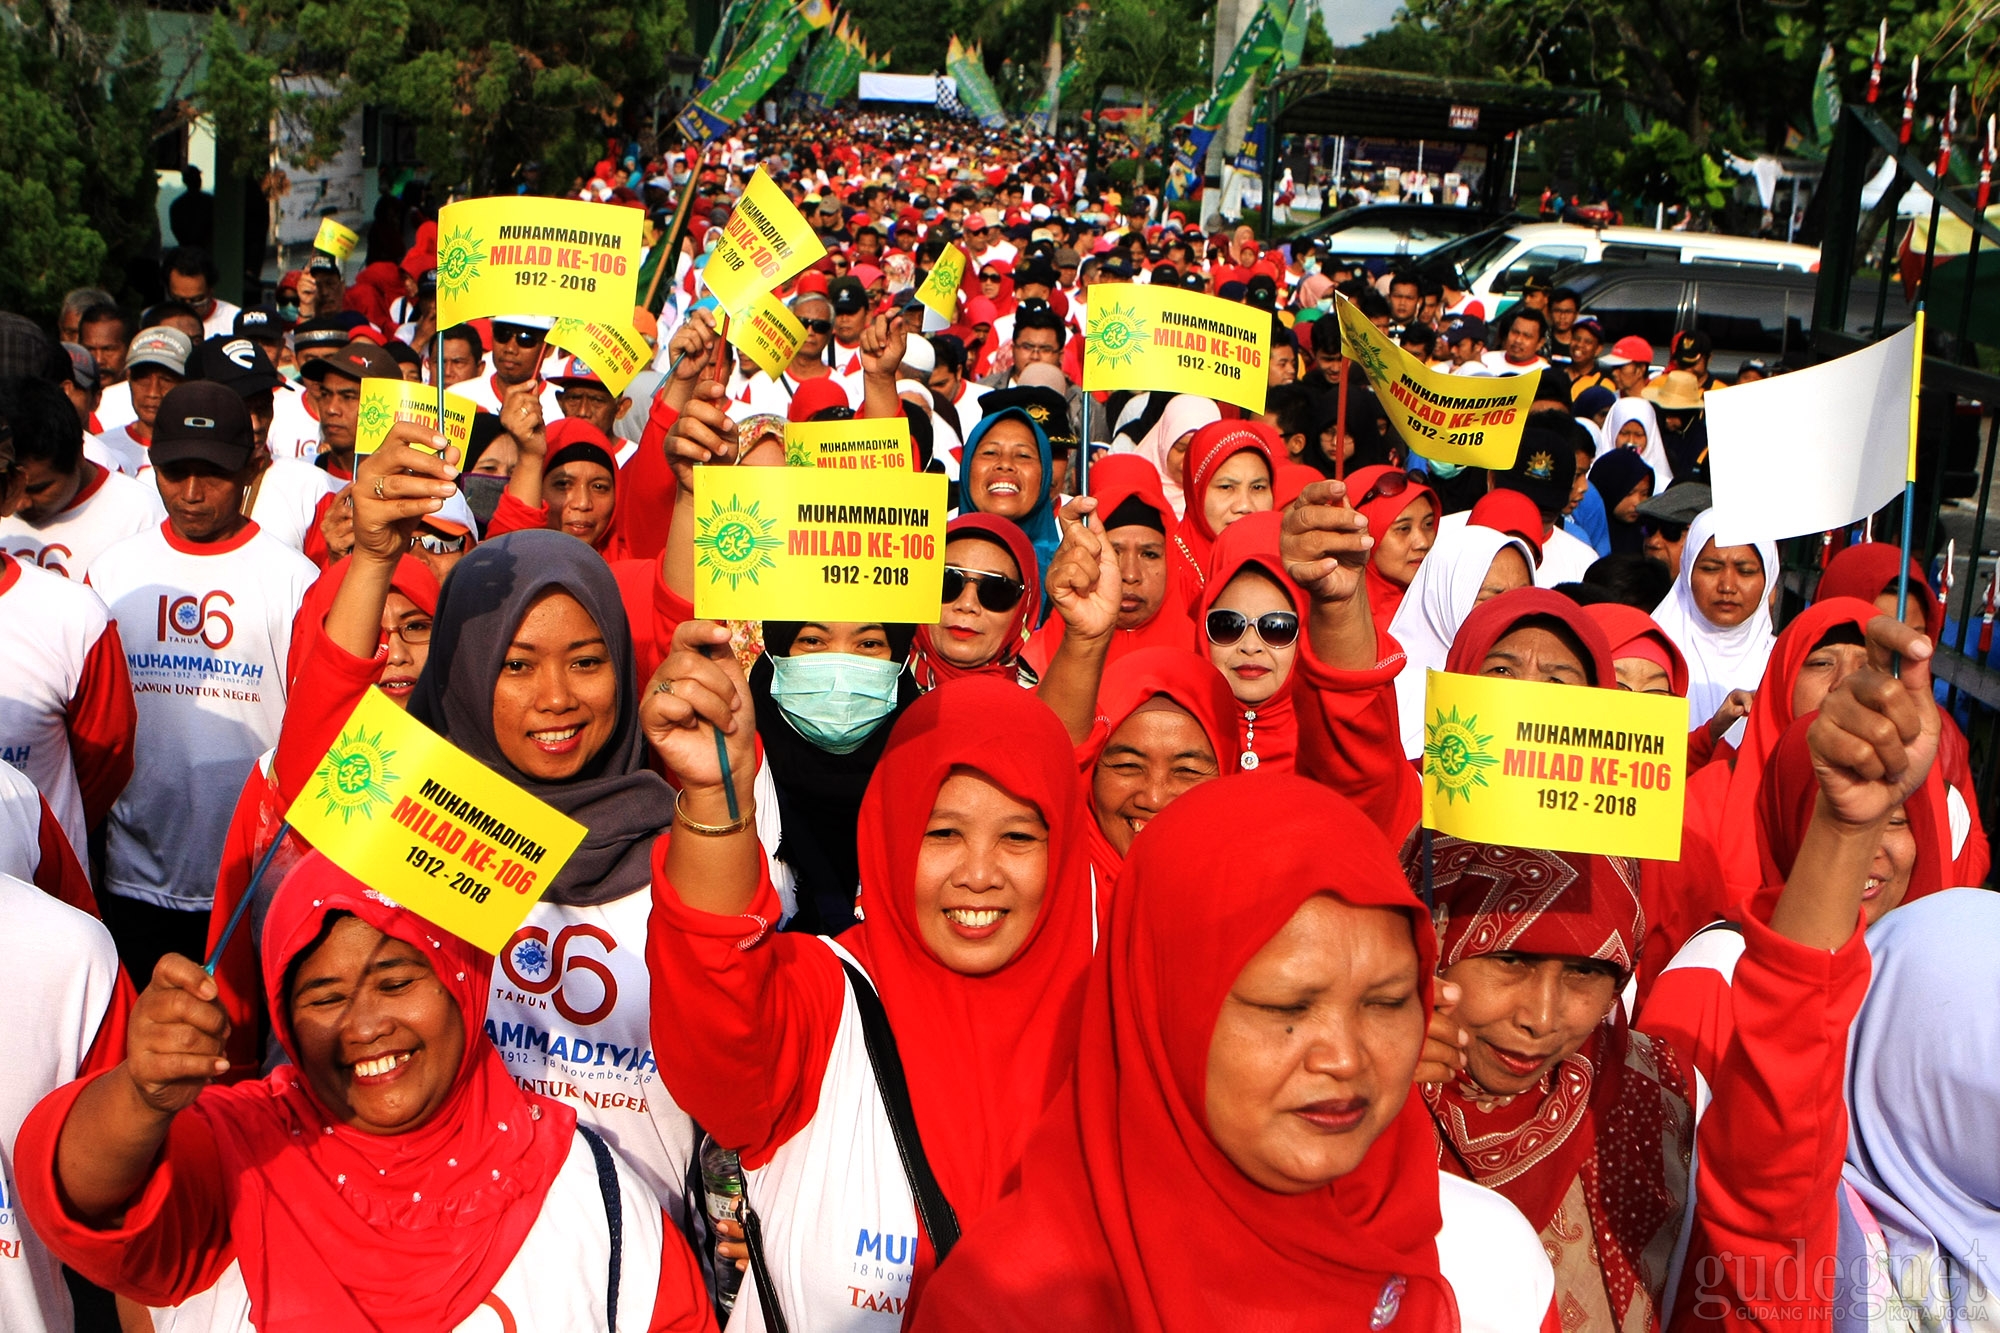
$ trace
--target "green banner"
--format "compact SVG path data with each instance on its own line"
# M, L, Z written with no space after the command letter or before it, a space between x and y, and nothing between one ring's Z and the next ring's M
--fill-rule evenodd
M964 47L955 35L950 39L947 57L947 71L955 80L960 101L982 125L992 129L1006 126L1007 119L998 94L986 73L976 47Z
M813 29L800 11L794 7L759 33L755 41L677 117L676 125L687 138L704 143L725 133L785 74Z
M1198 129L1213 130L1221 126L1231 106L1255 73L1281 51L1288 14L1273 0L1265 0L1239 38L1210 94L1195 108L1194 123Z
M1311 0L1294 0L1284 26L1280 52L1282 68L1297 68L1302 62L1303 48L1309 27L1311 12Z
M1045 93L1031 115L1044 130L1051 124L1063 97L1081 74L1083 69L1082 62L1073 60L1064 64L1057 76L1055 85Z

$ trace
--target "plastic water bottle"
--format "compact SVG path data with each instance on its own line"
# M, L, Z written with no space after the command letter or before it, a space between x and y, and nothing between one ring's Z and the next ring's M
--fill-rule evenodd
M745 1209L745 1180L737 1154L705 1136L700 1155L706 1209L711 1219L741 1222ZM716 1303L725 1315L733 1309L744 1275L734 1262L717 1258L714 1273Z

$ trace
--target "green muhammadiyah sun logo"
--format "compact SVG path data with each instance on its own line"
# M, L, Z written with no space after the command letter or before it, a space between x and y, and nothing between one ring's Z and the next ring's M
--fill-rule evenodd
M756 585L762 572L777 567L771 553L784 544L780 538L771 534L777 519L762 517L759 501L743 506L734 494L727 503L712 500L709 515L698 517L695 544L697 568L709 570L711 583L727 579L733 592L744 579Z
M1136 309L1113 303L1108 310L1091 321L1087 343L1089 355L1103 367L1115 368L1135 359L1147 345L1150 336L1146 322Z
M390 794L386 784L398 780L389 765L396 752L382 747L383 731L377 730L371 737L361 728L341 733L314 774L314 797L324 801L326 818L338 814L346 825L357 814L372 819L375 804L389 804Z
M355 427L355 436L362 442L372 441L378 444L383 440L397 419L395 409L381 399L364 397L359 407Z
M788 438L786 442L786 466L797 467L816 467L814 452L804 441Z
M456 228L439 242L437 260L438 295L441 301L450 301L465 295L479 275L486 258L485 252L470 229Z
M1461 797L1470 801L1473 787L1488 786L1483 771L1498 761L1486 749L1494 737L1479 734L1476 715L1461 719L1455 704L1448 713L1437 711L1437 722L1426 727L1424 772L1437 782L1436 790L1443 792L1449 804Z

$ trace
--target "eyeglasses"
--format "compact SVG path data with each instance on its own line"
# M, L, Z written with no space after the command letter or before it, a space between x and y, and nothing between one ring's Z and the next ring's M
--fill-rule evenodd
M1683 540L1688 528L1688 524L1641 519L1642 529L1646 535L1657 535L1667 542L1676 543Z
M427 619L418 619L403 622L382 637L385 644L389 635L399 638L406 644L412 646L421 646L430 642L433 635L434 623Z
M813 333L824 335L830 335L834 328L832 321L821 319L801 320L800 322L804 328Z
M492 326L495 345L511 342L518 346L525 348L537 346L544 342L547 331L536 329L507 326L496 324Z
M1208 641L1218 646L1231 646L1240 641L1247 630L1253 628L1262 643L1272 648L1284 648L1296 641L1299 629L1299 616L1293 612L1270 612L1257 617L1254 621L1237 611L1216 608L1208 613L1205 624Z
M1013 345L1017 354L1035 354L1054 357L1061 349L1054 343L1028 343L1016 339Z
M1020 581L993 572L973 570L947 565L944 569L942 583L942 603L947 604L957 603L969 582L973 586L978 603L986 610L998 613L1012 610L1020 601L1025 591L1025 585Z

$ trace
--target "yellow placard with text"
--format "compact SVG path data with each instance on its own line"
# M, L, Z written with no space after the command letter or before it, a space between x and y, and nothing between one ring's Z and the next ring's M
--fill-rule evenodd
M1678 697L1430 671L1424 705L1423 826L1470 840L1508 845L1674 861L1680 857L1686 772L1687 707Z
M1364 368L1378 403L1398 435L1417 454L1447 464L1505 470L1514 466L1527 417L1540 381L1537 374L1502 377L1464 376L1435 371L1394 343L1344 297L1336 297L1337 316L1346 353Z
M321 219L313 244L313 249L332 255L337 262L344 263L359 245L361 239L358 233L328 215Z
M739 349L774 382L786 371L805 338L805 329L785 305L769 292L764 292L752 301L748 307L729 322L728 341Z
M621 328L631 325L645 216L642 210L575 200L506 196L466 200L445 205L439 221L437 283L438 321L441 328L480 317L522 314L575 318L583 322Z
M789 466L851 469L868 471L913 469L913 456L908 418L900 417L879 420L859 419L819 422L788 422L785 431L786 462Z
M338 736L287 813L288 822L314 848L374 890L489 953L499 953L583 838L585 827L511 783L439 737L372 687L343 725Z
M948 486L942 475L901 470L850 471L838 468L704 466L694 468L695 544L695 614L701 618L741 620L808 620L874 623L934 623L940 613Z
M1264 411L1272 330L1271 314L1250 306L1174 287L1118 283L1093 285L1086 294L1085 390L1169 390L1230 402L1255 415Z
M747 311L753 301L825 255L824 245L802 214L760 168L754 175L723 228L723 234L702 270L705 282L725 310L735 317Z
M956 321L958 295L967 264L967 257L955 243L948 243L924 282L917 290L916 297L922 304L949 323Z
M643 336L630 324L629 315L622 325L590 323L571 317L559 318L546 341L578 356L595 372L614 399L621 395L653 354Z
M362 380L355 430L355 453L363 456L378 450L395 421L408 421L432 431L437 431L438 397L436 386L372 376ZM446 440L459 449L461 460L469 444L472 419L479 407L471 400L447 389L445 393Z

